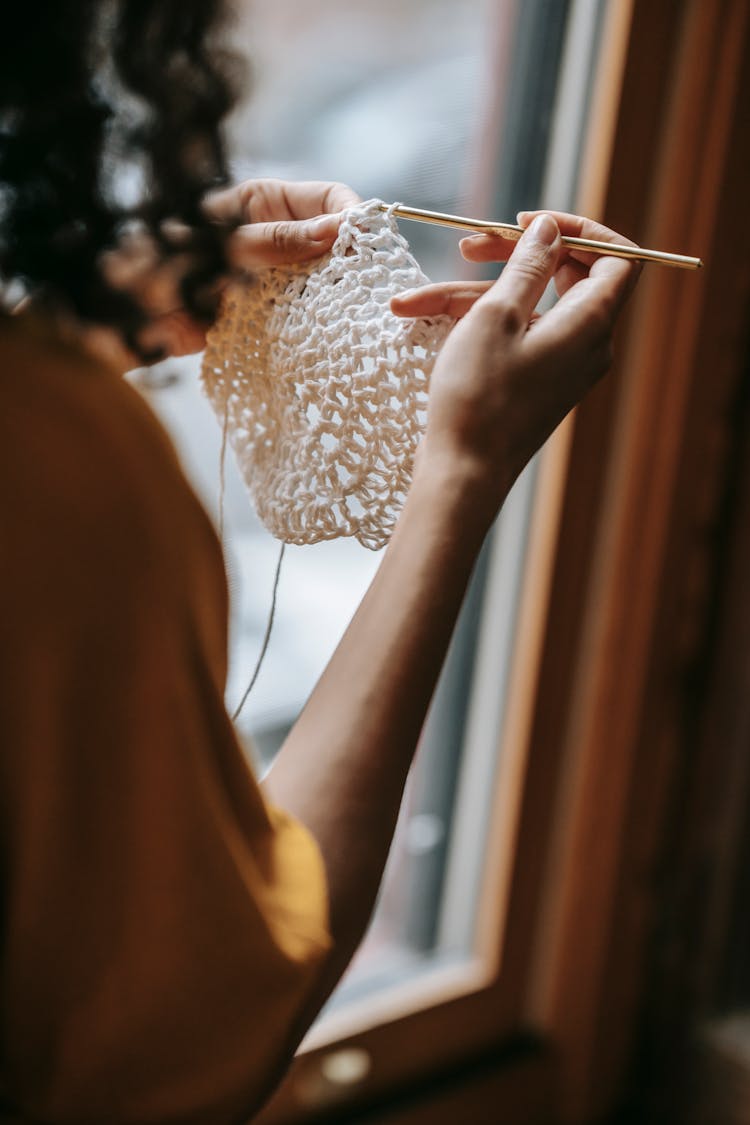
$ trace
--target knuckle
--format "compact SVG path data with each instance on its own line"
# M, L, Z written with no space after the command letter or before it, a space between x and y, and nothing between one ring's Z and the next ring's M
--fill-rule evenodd
M255 205L258 188L257 181L249 179L242 182L237 189L239 201L240 214L242 222L249 223L256 221L255 210Z
M270 232L271 242L274 248L282 253L289 250L296 242L295 231L291 224L285 221L280 221L270 225Z
M545 244L534 242L525 246L523 254L514 254L509 261L507 268L515 275L535 282L548 276L552 259L551 248Z
M344 183L340 181L331 181L326 187L322 199L322 211L326 213L336 212L352 206L354 202L357 198L354 192Z
M435 312L433 315L444 315L449 314L453 311L454 305L454 298L450 291L444 290L431 291L427 290L423 293L423 297L429 300L431 299L434 306Z
M494 301L491 306L494 324L506 335L515 336L525 330L528 321L520 304L507 296L503 300Z

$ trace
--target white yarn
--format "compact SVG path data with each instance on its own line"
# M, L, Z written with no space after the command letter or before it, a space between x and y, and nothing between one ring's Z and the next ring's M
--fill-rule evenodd
M376 199L345 212L332 252L314 263L264 270L249 284L233 284L225 297L220 318L208 336L201 374L204 389L222 423L262 522L278 539L299 544L352 535L371 550L382 547L390 536L410 484L414 454L425 424L429 378L438 351L454 321L448 317L414 320L397 318L388 307L393 294L428 282L399 231L392 211L384 212Z

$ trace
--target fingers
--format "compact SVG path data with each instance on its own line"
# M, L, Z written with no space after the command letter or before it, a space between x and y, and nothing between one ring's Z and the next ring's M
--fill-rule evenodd
M554 282L557 295L561 297L573 286L588 276L590 270L583 263L575 261L571 258L563 257L555 273Z
M290 220L251 223L241 226L231 233L228 244L229 263L236 269L245 270L296 263L315 259L328 252L336 239L341 218L340 212L302 221Z
M533 211L518 213L518 224L527 230L535 218L545 214L551 216L557 224L562 235L592 239L602 241L634 246L634 243L601 224L581 216L555 211ZM461 253L466 260L480 263L494 261L503 261L508 258L515 244L515 240L504 238L498 234L489 233L473 235L460 240ZM566 249L566 254L590 265L598 260L600 256L585 251Z
M458 319L465 315L477 300L492 287L493 282L445 282L433 284L402 292L391 299L391 309L395 315L403 317L427 317L446 315Z
M361 202L359 196L348 186L340 183L320 181L307 181L295 182L272 179L249 180L238 187L242 204L240 216L241 221L250 223L310 219L323 214L337 213Z
M556 211L521 211L517 217L518 224L525 229L541 214L548 214L554 219L563 235L584 238L633 246L637 245L628 239L600 223L582 216Z
M560 232L554 220L549 215L540 215L525 232L515 247L500 277L483 298L482 303L485 307L496 306L502 309L507 329L513 333L525 333L536 307L553 275L561 249Z
M293 182L270 178L260 178L247 181L209 194L204 201L204 209L209 217L221 222L258 223L309 219L322 214L337 213L361 202L359 196L348 186L340 183L320 181Z
M638 265L602 255L564 247L554 277L557 292L560 297L575 285L590 274L609 277L621 303L626 299L636 282L640 269ZM557 224L562 235L587 238L624 245L636 245L628 239L599 223L581 216L560 212L536 212L519 212L518 223L526 229L541 214L549 214ZM461 253L466 260L477 263L506 261L512 253L514 242L494 234L471 236L460 240Z
M546 342L553 347L560 345L566 339L590 344L610 338L621 305L613 299L613 291L609 282L588 277L571 287L555 305L544 314L538 326L536 339L538 343Z
M588 275L608 283L614 315L622 306L632 291L640 275L641 264L633 261L589 253L578 249L566 248L561 269L555 279L558 293L562 296L575 284ZM545 212L551 215L558 224L561 234L630 246L637 246L631 240L603 225L585 217L561 212ZM519 212L518 223L525 228L532 223L540 212Z
M507 261L511 254L518 240L514 240L503 237L499 234L490 233L474 235L462 238L459 243L460 251L465 260L476 263L497 262Z
M344 210L356 206L362 202L361 197L347 185L340 183L319 184L324 190L321 211L326 212L334 212Z
M342 211L360 202L358 195L344 184L319 181L290 182L269 178L244 181L246 182L208 195L204 203L205 212L214 220L239 224L230 237L228 251L231 265L236 269L249 270L312 260L328 252L336 239Z

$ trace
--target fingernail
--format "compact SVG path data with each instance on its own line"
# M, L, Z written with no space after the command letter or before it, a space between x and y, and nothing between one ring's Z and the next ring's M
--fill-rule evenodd
M535 218L528 230L531 237L536 241L546 245L550 245L554 242L558 232L557 225L549 215L541 214Z
M304 235L312 240L319 240L333 237L337 233L340 220L340 214L328 214L305 223L304 228Z

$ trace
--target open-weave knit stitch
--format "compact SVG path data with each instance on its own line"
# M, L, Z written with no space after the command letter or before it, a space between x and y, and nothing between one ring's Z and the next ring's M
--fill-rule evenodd
M261 520L277 539L300 545L350 535L372 550L382 547L390 536L410 485L414 454L425 424L429 378L438 351L453 323L450 318L400 319L389 311L391 296L427 281L389 211L384 213L376 199L345 212L332 252L316 262L261 271L251 282L233 284L226 295L219 320L209 334L201 372L203 387L224 427Z

